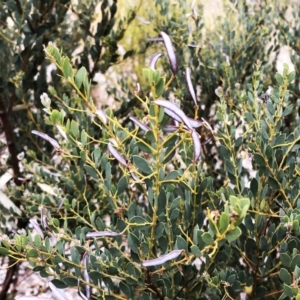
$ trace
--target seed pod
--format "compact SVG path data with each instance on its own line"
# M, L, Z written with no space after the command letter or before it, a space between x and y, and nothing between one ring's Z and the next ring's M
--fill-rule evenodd
M166 48L170 63L173 74L175 76L177 72L178 68L177 60L176 57L174 49L170 38L165 32L162 32L160 33L164 41L164 43Z
M194 162L195 162L199 159L201 152L201 145L198 133L194 130L192 132L192 137L194 148Z
M143 18L137 14L136 13L136 18L141 22L147 25L151 24L151 22Z
M172 133L178 130L179 128L179 126L171 125L167 125L161 130L165 131L163 132Z
M44 235L42 230L41 229L39 225L35 219L30 219L29 221L30 223L36 231L40 236L43 240L44 239Z
M105 230L105 231L89 232L86 234L86 238L90 238L106 236L118 236L121 234L113 231Z
M126 161L122 155L109 143L108 145L108 149L109 151L115 159L117 159L119 162L120 163L126 167L128 166L128 165Z
M83 273L84 280L88 283L90 283L90 278L87 271L87 261L89 258L89 256L87 252L85 252L83 256L83 264L84 268ZM84 296L83 294L81 295L85 297L85 299L90 300L91 298L91 290L90 285L86 284L85 287L86 293L85 291L86 296ZM78 291L80 291L80 279L78 283Z
M185 71L185 76L186 82L190 96L191 96L196 106L197 106L197 102L195 92L192 84L191 77L191 72L190 68L187 67Z
M56 288L54 284L51 282L49 282L49 286L55 296L58 300L69 300L60 289Z
M96 115L100 118L104 125L108 124L107 123L107 117L104 111L100 109L99 108L96 112Z
M159 52L154 55L152 57L150 61L150 68L153 70L155 70L157 60L161 57L159 56L162 56L162 53Z
M147 40L151 42L158 42L163 41L165 40L161 37L158 37L154 38L148 38Z
M193 128L189 121L188 117L186 116L184 112L173 103L169 101L165 100L158 100L154 101L154 103L162 107L167 108L167 111L172 113L173 116L176 115L180 118L180 122L182 122L191 130L193 130ZM170 116L173 118L171 115Z
M57 141L46 134L38 131L36 130L32 130L31 132L36 135L40 136L41 137L47 141L51 143L51 144L56 150L57 151L61 151L61 148L58 142Z
M183 251L184 250L174 250L169 253L165 255L159 257L155 259L143 261L142 264L145 267L147 267L161 265L170 260L177 258Z
M129 119L133 121L136 125L142 129L142 130L147 131L151 130L148 126L143 123L136 118L132 116L130 116Z

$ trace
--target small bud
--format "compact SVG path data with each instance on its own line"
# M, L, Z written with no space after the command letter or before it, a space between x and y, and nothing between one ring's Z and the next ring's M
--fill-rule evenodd
M49 97L47 93L43 93L40 97L42 105L48 109L49 108L50 108L51 103L51 99Z

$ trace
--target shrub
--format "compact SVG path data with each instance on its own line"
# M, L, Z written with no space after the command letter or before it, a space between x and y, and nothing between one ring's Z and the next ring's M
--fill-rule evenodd
M299 207L298 153L299 127L294 104L296 99L290 94L297 75L285 65L282 74L276 73L264 51L257 51L272 38L268 35L276 29L271 21L277 11L270 9L255 10L254 6L238 7L237 13L246 41L229 33L232 19L225 20L223 49L214 35L206 35L212 40L210 49L187 48L188 41L187 28L180 43L179 25L185 24L185 20L157 29L164 42L167 54L157 70L154 63L157 56L152 58L150 68L143 69L143 82L133 94L138 104L125 103L126 109L116 112L109 108L100 111L90 97L90 80L85 66L74 70L69 59L52 43L45 48L46 58L56 66L70 93L61 95L53 88L49 94L43 94L42 101L46 115L45 122L60 133L61 138L53 139L48 132L34 131L43 147L54 147L52 166L47 159L43 162L43 153L29 150L22 162L26 170L36 170L31 182L14 191L26 195L25 209L29 217L37 216L30 221L36 232L20 231L1 240L0 252L19 261L28 261L35 272L39 272L42 277L51 277L51 289L58 294L57 288L75 287L83 299L216 299L229 298L272 299L299 298L298 286L299 272ZM196 83L202 86L200 103L194 90ZM194 15L198 29L192 33L202 35L200 20ZM266 91L266 84L272 84L270 93ZM161 3L162 11L168 11ZM275 74L267 77L270 70Z

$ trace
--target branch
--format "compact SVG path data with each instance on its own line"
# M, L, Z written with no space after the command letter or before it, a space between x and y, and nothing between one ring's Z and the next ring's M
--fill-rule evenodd
M7 108L5 102L6 102L3 95L0 95L0 117L2 121L2 123L4 127L4 131L10 155L11 155L11 161L12 167L14 174L14 181L16 185L20 186L22 182L19 179L21 174L20 171L19 166L19 162L17 157L18 153L17 152L17 148L15 142L14 143L13 127L11 123L11 119L9 113L9 108ZM12 107L13 103L15 103L15 98L16 98L15 94L13 94L10 100L10 105L8 106Z

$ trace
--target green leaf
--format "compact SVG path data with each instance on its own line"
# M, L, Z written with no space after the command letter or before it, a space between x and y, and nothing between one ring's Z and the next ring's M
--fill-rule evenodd
M269 177L267 182L270 186L271 187L274 189L279 189L280 187L278 183L274 178L270 177Z
M86 171L88 174L89 175L93 178L97 180L99 179L98 175L95 169L88 165L85 165L84 167Z
M76 278L70 277L65 277L64 276L63 281L67 286L78 286L78 280Z
M256 178L253 178L251 181L250 185L250 189L254 197L256 197L258 190L258 182Z
M286 253L281 253L280 256L280 260L283 265L287 267L290 267L291 261L291 257Z
M279 274L280 279L284 282L282 283L288 284L286 285L290 285L292 281L292 277L291 275L286 269L282 268L281 267Z
M128 189L128 178L125 174L118 182L117 187L118 195L122 194L122 193Z
M148 227L150 226L145 224L148 223L146 219L140 216L133 216L129 221L132 227L139 227L141 230L141 227Z
M61 122L61 114L57 109L56 111L55 109L51 111L50 119L53 125L58 124L62 123Z
M284 82L283 79L282 75L278 73L276 73L275 77L277 82L279 85L283 85Z
M186 251L187 253L188 249L188 246L186 240L184 240L181 236L177 236L176 242L175 244L175 248L181 250L181 249Z
M180 212L178 208L174 208L176 209L173 209L170 216L170 220L172 221L177 219L179 215Z
M155 226L154 237L157 240L163 235L164 231L164 224L160 222L161 223L159 223Z
M39 255L38 251L35 249L30 249L27 253L26 257L38 257Z
M226 159L225 158L225 163L226 169L228 172L229 173L233 175L235 174L234 169L234 167L231 161Z
M64 76L67 80L70 76L72 79L73 73L73 72L71 64L69 58L65 57L62 62L62 67Z
M253 114L248 113L250 112L245 112L245 117L248 123L250 123L254 121L254 119L252 115Z
M300 267L296 266L294 272L295 279L299 279L300 277Z
M82 162L85 163L86 161L86 153L83 149L80 153L80 157Z
M75 247L71 247L71 249L70 249L72 261L77 264L80 264L80 257L79 253ZM79 226L79 230L81 231L81 229ZM80 238L80 235L79 236Z
M57 279L53 279L51 282L53 283L55 287L59 289L63 289L67 288L67 285L62 281Z
M300 255L298 254L296 254L293 258L291 262L290 268L292 269L290 270L294 270L296 266L300 267Z
M240 228L238 227L235 228L226 234L225 239L226 239L230 242L231 242L239 238L239 237L242 233Z
M119 285L119 287L122 293L125 294L128 298L128 299L132 298L132 291L130 287L123 282L121 281Z
M275 114L275 110L273 104L271 100L268 100L267 103L267 108L271 115L274 115Z
M289 297L293 297L294 296L293 293L293 289L289 286L285 284L284 283L283 290L284 294Z
M70 129L70 131L74 138L75 137L77 139L79 135L79 128L77 122L76 123L73 119L71 122Z
M141 142L137 142L136 145L140 150L146 153L150 154L152 153L152 149L150 148L151 147Z
M84 129L81 131L81 142L83 145L83 146L87 144L87 135Z
M42 245L41 238L39 234L36 234L34 237L34 243L36 247L40 248Z
M288 80L290 84L295 78L296 72L295 71L291 71L288 76Z
M286 134L282 134L278 136L275 141L273 145L273 146L277 146L285 143L286 138Z
M157 97L159 97L163 94L164 90L165 81L164 78L160 78L158 82L155 87L155 92Z
M218 221L218 227L221 234L224 233L227 228L228 228L229 224L229 215L224 212L223 211Z
M179 173L177 170L174 170L172 171L168 174L167 175L165 178L165 180L174 180L178 178L180 174Z
M80 89L83 82L87 77L87 72L85 68L86 67L81 67L77 72L75 78L75 83L78 89Z
M166 198L166 194L164 190L165 189L161 189L161 190L158 197L157 202L157 212L158 216L163 215L165 215L166 207L166 203L167 199Z
M196 245L192 245L190 249L191 249L192 254L197 257L203 256L202 255L202 254L200 250Z
M294 105L292 104L288 106L287 106L283 112L282 117L284 117L288 115L293 111L294 107Z
M129 233L128 236L128 245L129 247L134 253L139 254L139 248L140 242L136 235L132 234L134 233Z
M88 273L89 276L96 285L99 282L97 281L101 281L103 277L102 274L96 271L92 271Z
M180 204L181 199L182 198L178 197L174 199L171 204L170 209L171 210L178 207Z
M212 245L214 244L214 240L212 236L207 232L203 233L201 237L204 243L208 245Z
M6 256L7 255L11 252L7 249L3 247L0 247L0 252L1 254Z
M142 72L143 72L143 76L144 76L146 80L149 85L152 85L153 78L153 74L154 74L152 70L150 69L143 69Z
M264 159L259 153L255 153L254 156L255 162L259 165L263 167L266 166L265 160Z
M133 161L134 163L141 173L147 174L151 174L153 172L148 163L145 159L137 155L134 155L133 157Z

